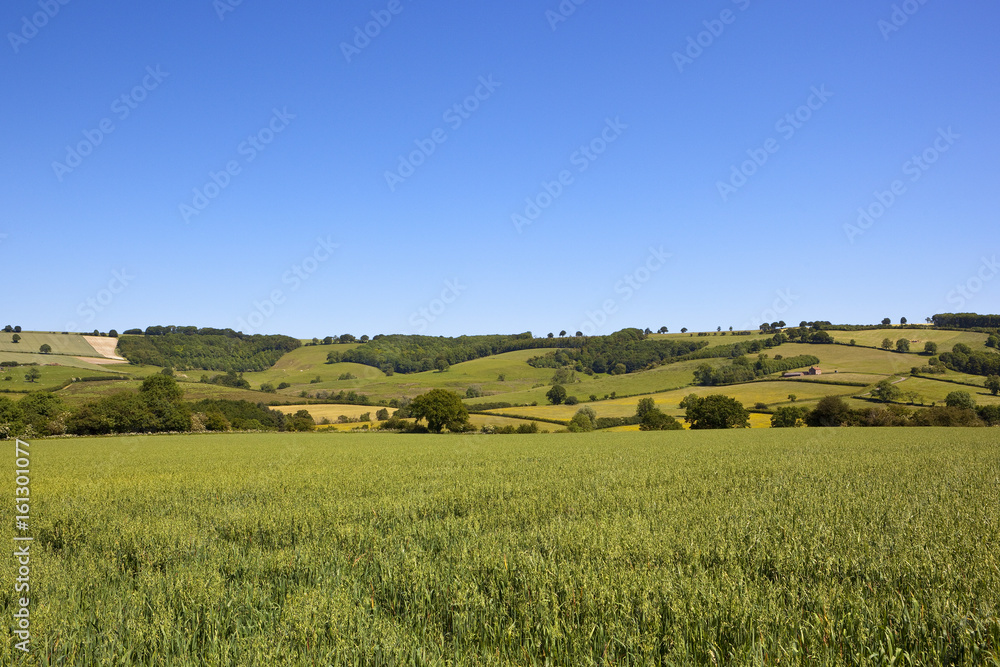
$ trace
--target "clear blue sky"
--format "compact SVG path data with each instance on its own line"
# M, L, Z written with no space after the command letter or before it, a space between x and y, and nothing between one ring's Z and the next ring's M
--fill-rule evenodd
M1000 204L1000 5L991 0L903 2L849 0L837 3L745 0L690 3L584 1L564 18L558 0L448 3L383 0L347 3L180 0L171 3L10 0L0 11L0 117L4 131L0 169L0 255L6 260L0 319L33 330L105 330L168 324L225 327L303 337L378 333L609 332L628 326L702 329L751 326L763 319L875 322L886 316L918 321L939 311L1000 311L1000 276L993 278ZM877 214L859 226L859 206Z

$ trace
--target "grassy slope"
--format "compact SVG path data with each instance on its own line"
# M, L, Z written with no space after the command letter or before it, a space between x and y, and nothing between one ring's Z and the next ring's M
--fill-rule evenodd
M16 344L11 342L13 334L5 333L0 333L0 360L4 359L3 352L38 352L41 345L46 344L51 346L53 354L74 356L95 357L100 356L92 346L84 340L83 335L40 332L22 332L20 342Z
M549 436L399 436L316 434L247 434L36 441L32 446L32 554L32 651L55 664L147 664L361 664L379 654L385 664L630 664L727 664L789 662L814 665L889 664L897 645L926 664L987 664L996 658L1000 633L1000 543L995 539L1000 465L995 434L987 429L908 429L819 429ZM16 568L0 567L0 588L13 591ZM13 617L12 596L0 596L0 615ZM13 522L1 523L0 540L11 545Z
M874 347L880 346L884 338L889 338L894 344L899 338L904 338L910 342L911 349L915 352L923 352L925 342L935 342L938 346L940 352L950 351L953 346L958 343L964 343L974 349L984 348L988 335L979 333L928 329L910 329L888 328L884 329L861 331L833 331L829 332L837 342L847 343L853 338L858 345Z
M597 401L593 406L600 416L624 416L632 413L640 397L651 395L672 414L681 414L675 404L688 393L721 393L736 397L749 407L760 401L772 406L788 403L787 394L797 394L799 405L810 406L826 395L856 396L866 393L865 387L837 386L830 383L864 382L871 385L884 378L908 376L910 368L927 364L927 357L919 353L925 340L935 340L943 352L959 341L978 349L985 347L985 334L926 330L882 329L857 332L831 332L839 340L855 339L859 346L787 344L768 353L788 357L810 353L819 357L825 375L796 382L773 382L713 388L690 388L693 370L702 362L717 366L727 362L721 359L699 360L662 366L649 371L620 376L576 374L579 381L566 386L569 394L587 403L591 394L601 398L612 393L633 398ZM471 405L500 401L522 404L538 403L537 408L505 411L539 417L566 419L579 408L545 406L553 369L529 367L525 361L546 351L532 350L519 351L454 365L449 371L387 376L377 369L357 364L325 364L329 351L345 351L358 345L305 346L283 356L271 370L244 375L255 390L263 383L291 383L291 387L273 395L196 383L202 373L197 371L179 375L190 401L206 397L223 397L268 402L301 403L300 393L354 391L368 395L375 401L415 396L434 388L445 388L463 395L470 386L478 386L486 395L467 401ZM17 360L63 363L79 370L74 371L43 368L43 378L38 387L54 385L74 375L122 372L141 378L160 369L122 365L99 367L65 356L20 353ZM899 385L905 391L916 391L927 404L943 401L949 391L968 389L982 403L994 402L983 390L916 378ZM71 386L61 393L73 404L136 384L98 383L85 386ZM886 336L894 340L904 334L913 340L912 353L904 354L864 346L867 342L876 345ZM748 341L768 336L693 336L689 334L652 335L656 338L693 338L717 345ZM79 335L39 334L53 337L53 349L73 349L75 339L86 344ZM983 378L949 372L941 377L982 386ZM865 401L849 401L856 407L869 404ZM338 380L345 372L357 379Z

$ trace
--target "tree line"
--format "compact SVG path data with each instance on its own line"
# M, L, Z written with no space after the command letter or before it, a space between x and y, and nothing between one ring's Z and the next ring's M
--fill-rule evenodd
M752 361L746 356L735 357L730 364L715 368L706 363L700 365L694 372L694 383L703 386L714 386L750 382L756 379L770 375L819 364L819 358L812 355L801 355L783 359L779 354L773 359L762 353L756 360Z
M580 339L580 344L568 349L562 349L529 359L527 363L536 368L553 368L572 367L578 372L621 374L631 373L667 363L706 347L709 343L678 339L652 339L642 330L631 328L619 331L607 336L587 337Z
M168 367L180 370L200 369L227 372L248 372L268 370L285 354L301 346L299 339L278 335L254 335L250 336L227 330L180 328L181 332L167 330L171 327L150 327L153 332L140 336L127 336L119 339L118 349L124 357L134 364Z
M34 392L15 402L0 396L0 438L66 435L101 435L143 433L244 430L293 431L310 430L315 427L315 422L305 409L290 416L259 403L217 399L191 403L183 401L183 391L172 377L159 374L145 379L138 391L119 391L76 407L68 407L56 393Z
M1000 375L1000 354L979 350L972 350L969 346L960 343L953 346L952 351L939 354L939 360L949 369L964 373L985 376L993 376ZM987 343L993 343L993 347L1000 344L1000 338L992 337Z

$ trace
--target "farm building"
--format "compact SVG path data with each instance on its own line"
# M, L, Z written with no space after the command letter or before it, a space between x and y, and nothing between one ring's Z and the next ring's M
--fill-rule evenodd
M819 368L814 366L808 370L807 374L810 375L820 375L824 372Z
M803 372L785 372L782 377L799 377L803 376Z

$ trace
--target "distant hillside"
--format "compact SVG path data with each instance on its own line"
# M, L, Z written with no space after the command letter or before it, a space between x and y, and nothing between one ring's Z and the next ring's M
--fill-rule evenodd
M263 371L274 365L284 354L301 346L299 339L277 335L247 335L230 330L165 327L150 327L145 334L121 336L118 347L119 352L132 363L175 368L179 370L202 370L246 372Z
M532 349L551 349L560 348L572 350L552 365L561 366L571 360L583 362L580 369L596 365L600 372L610 365L612 369L620 364L626 369L621 372L632 372L706 346L705 342L679 342L674 340L650 339L641 329L625 329L607 336L577 336L536 338L529 332L517 335L444 337L394 335L374 337L371 342L342 353L335 351L330 353L330 363L353 362L401 373L418 373L504 353ZM545 361L538 365L548 365Z

